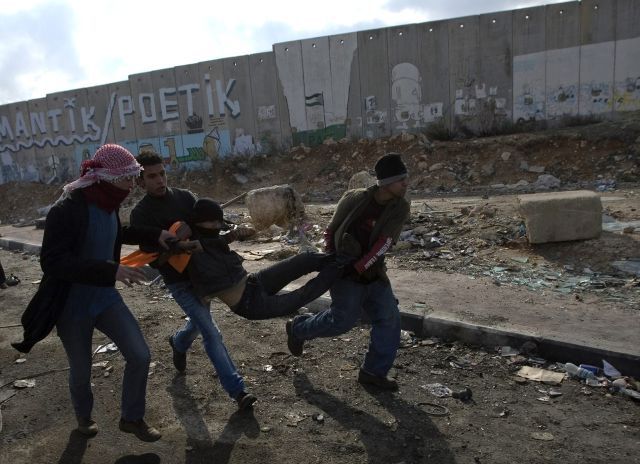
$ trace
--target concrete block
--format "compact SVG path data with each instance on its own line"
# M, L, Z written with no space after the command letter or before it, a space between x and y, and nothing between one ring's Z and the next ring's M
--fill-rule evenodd
M529 242L533 244L552 242L597 238L602 230L602 206L600 198L596 193L589 191L569 191L521 195L517 197L520 213L524 218Z
M278 186L268 187L249 191L246 198L246 202L249 213L252 219L253 226L258 230L262 230L273 224L283 227L296 224L300 222L304 216L305 212L304 205L298 193L290 185L280 185Z

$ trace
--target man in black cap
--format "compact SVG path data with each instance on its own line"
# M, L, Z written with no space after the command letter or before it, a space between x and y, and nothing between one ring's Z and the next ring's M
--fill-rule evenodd
M408 175L406 167L398 153L389 153L380 158L375 165L377 184L367 189L356 189L347 191L339 202L325 234L325 244L328 252L336 253L339 260L350 261L350 272L335 282L331 288L332 303L329 309L313 315L300 315L285 324L289 349L294 356L302 355L304 341L320 337L334 337L350 330L356 323L362 311L366 312L372 323L369 348L359 373L358 382L387 390L398 390L397 382L387 376L394 362L400 339L400 317L396 299L393 293L384 262L385 254L397 240L410 211L410 203L404 198L408 184Z

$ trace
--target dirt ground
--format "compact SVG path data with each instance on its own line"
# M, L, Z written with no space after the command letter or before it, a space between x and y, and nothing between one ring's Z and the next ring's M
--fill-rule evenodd
M120 289L139 321L153 355L148 388L147 420L162 429L163 439L148 445L118 431L120 382L124 364L119 353L96 354L93 378L95 401L94 414L101 432L89 441L74 431L74 417L67 390L66 358L59 340L52 334L24 357L11 349L8 342L19 337L20 328L14 327L41 274L35 257L2 251L0 258L7 269L21 277L22 284L0 291L0 376L3 428L0 434L0 461L8 463L222 463L289 462L293 453L297 462L338 463L437 463L588 462L637 463L640 426L637 403L601 388L588 387L570 378L555 386L516 378L515 372L529 360L503 357L497 351L416 338L405 332L402 346L392 372L402 386L397 394L381 393L363 388L355 381L357 370L367 346L368 327L361 326L340 337L309 342L301 359L288 355L283 320L246 321L217 305L212 309L230 351L250 390L260 398L252 413L237 413L216 379L198 340L189 354L187 375L176 375L166 337L183 323L180 309L159 285ZM473 393L472 402L434 396L427 388L437 382L457 391L468 386ZM16 379L35 379L35 387L20 389L12 387ZM94 337L95 348L110 341L98 332ZM267 263L255 261L253 268Z
M94 372L95 416L101 432L89 441L73 431L75 422L67 388L66 356L55 334L21 357L8 343L20 336L19 318L42 276L36 257L1 250L0 258L7 272L17 274L23 282L0 292L0 403L3 422L0 434L0 463L255 463L307 462L330 463L385 463L640 462L640 422L637 404L604 388L588 387L572 378L556 386L520 379L515 374L522 365L538 365L535 358L505 357L495 350L417 338L406 332L392 373L400 382L400 392L392 394L365 389L354 380L367 345L368 327L361 326L340 337L309 342L302 359L288 355L283 320L247 321L214 304L213 311L233 358L258 401L252 413L239 414L218 383L199 341L192 347L186 376L175 375L166 338L182 324L182 311L159 285L123 288L121 292L139 320L153 356L148 391L147 421L161 428L163 439L148 445L118 431L120 382L124 364L119 353L96 353ZM438 141L422 138L396 137L379 141L342 141L311 149L298 147L285 154L222 163L209 173L171 172L169 183L223 201L253 188L289 182L302 194L306 204L309 243L318 244L334 204L355 172L371 167L378 156L387 151L403 151L411 172L412 216L388 261L391 272L428 270L486 280L507 289L523 287L533 295L549 290L568 302L579 300L599 308L640 309L639 276L619 270L613 263L640 257L639 228L606 231L597 240L530 246L523 237L515 195L541 191L536 181L541 172L557 177L563 189L600 190L605 214L614 224L640 222L640 116L621 121L558 130L462 140ZM60 185L0 184L0 222L30 226L60 193ZM267 245L275 251L264 259L246 261L251 271L297 251L299 238L274 229L243 245L245 254ZM469 386L474 398L467 402L434 396L428 386L437 382L456 390ZM227 209L227 216L237 222L251 221L241 202ZM13 385L16 379L35 379L35 387L18 389ZM134 192L122 211L123 219L142 193ZM110 342L103 335L95 333L94 347Z

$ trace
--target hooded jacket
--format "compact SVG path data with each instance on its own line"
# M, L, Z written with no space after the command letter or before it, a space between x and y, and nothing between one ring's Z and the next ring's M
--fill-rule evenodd
M327 251L335 252L339 255L347 255L356 258L363 258L369 250L361 250L354 237L347 233L351 226L362 214L369 203L374 200L374 196L379 187L373 186L366 189L356 189L347 191L340 200L325 233ZM371 233L369 241L369 249L382 237L389 239L391 244L397 241L410 212L410 203L404 198L396 198L386 204ZM386 274L386 267L384 263L384 254L374 257L372 265L368 266L360 275L358 280L365 282L370 282L377 279L389 280Z

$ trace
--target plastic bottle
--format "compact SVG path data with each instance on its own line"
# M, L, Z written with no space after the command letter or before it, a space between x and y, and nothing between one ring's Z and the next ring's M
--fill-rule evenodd
M596 377L594 373L586 369L578 367L574 364L570 363L566 363L565 368L566 372L575 377L583 379L594 378Z
M596 376L601 375L602 371L602 369L596 366L591 365L587 364L580 364L579 367L590 371Z

